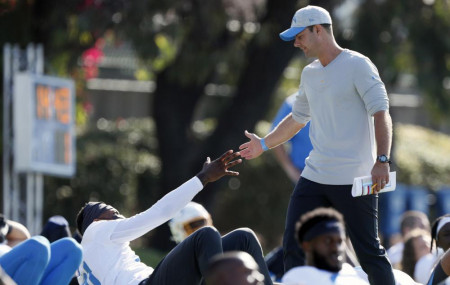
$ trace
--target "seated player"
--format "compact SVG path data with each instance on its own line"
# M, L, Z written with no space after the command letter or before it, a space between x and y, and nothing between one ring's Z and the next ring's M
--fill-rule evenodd
M287 285L294 284L310 285L345 284L369 284L367 275L359 266L355 268L346 262L345 255L345 228L342 215L332 208L318 208L301 216L297 225L296 232L300 247L304 250L306 259L306 266L296 267L290 270L283 276L282 283ZM416 284L413 279L406 274L398 270L393 270L394 276L397 285L407 285Z
M345 262L345 228L342 215L331 208L318 208L318 209L308 212L301 216L296 226L296 235L300 246L305 253L306 265L292 268L282 277L282 283L287 285L292 284L312 285L341 284L368 284L368 282L359 277L357 272L352 266Z
M113 207L100 202L89 202L80 211L77 217L77 227L82 236L83 262L79 269L80 276L78 278L80 284L95 284L120 285L125 284L138 285L156 284L160 285L185 284L200 284L206 271L209 260L216 254L221 254L226 251L244 251L248 253L255 259L264 275L268 278L265 284L272 284L265 265L260 244L254 235L247 231L236 230L223 237L212 227L203 227L192 234L172 250L154 269L141 262L139 258L131 249L129 245L130 241L138 238L172 218L192 200L197 193L201 191L206 184L217 180L226 175L238 175L238 173L227 169L241 163L241 159L235 160L240 154L230 150L217 159L211 162L209 157L200 172L194 177L176 189L166 195L150 208L143 212L129 218L124 217Z

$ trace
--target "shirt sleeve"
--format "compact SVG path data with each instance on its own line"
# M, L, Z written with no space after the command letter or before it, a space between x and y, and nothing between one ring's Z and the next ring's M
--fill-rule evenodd
M176 189L168 193L151 207L145 211L138 214L132 217L120 220L112 233L110 238L112 242L124 242L131 241L143 235L172 218L179 211L193 199L195 195L203 189L203 186L201 182L197 177L194 177L183 184Z
M298 93L292 109L292 113L294 120L298 122L298 123L305 124L305 125L309 122L311 117L310 112L309 104L303 85L301 82Z
M447 279L448 276L447 275L444 271L440 262L438 262L438 263L432 272L430 276L430 278L427 283L427 285L436 285L445 283L443 281Z
M356 63L356 67L354 70L354 84L359 94L364 102L367 111L372 117L377 111L388 110L389 108L389 101L385 87L384 83L382 82L377 69L373 63L366 57L364 58L358 58Z

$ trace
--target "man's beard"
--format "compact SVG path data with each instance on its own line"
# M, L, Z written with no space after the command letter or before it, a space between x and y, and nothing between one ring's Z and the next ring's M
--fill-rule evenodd
M335 265L331 265L324 256L319 254L317 251L313 250L313 257L315 265L316 268L324 270L333 272L337 272L341 270L342 268L342 262L339 262L339 263Z

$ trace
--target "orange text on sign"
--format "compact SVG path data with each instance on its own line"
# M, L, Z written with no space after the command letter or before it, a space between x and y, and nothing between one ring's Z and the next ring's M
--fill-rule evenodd
M38 120L39 119L49 119L51 115L50 100L50 88L42 85L37 85L36 92L37 99L36 110Z
M70 109L71 109L70 90L67 88L59 88L55 90L55 98L54 103L56 114L56 116L57 120L64 124L66 124L70 123L71 119L70 114L71 116Z

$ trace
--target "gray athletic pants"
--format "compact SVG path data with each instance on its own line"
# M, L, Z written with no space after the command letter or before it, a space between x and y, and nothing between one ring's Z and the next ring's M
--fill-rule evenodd
M341 213L344 217L347 230L357 256L362 268L368 275L370 284L394 285L395 283L391 264L387 258L385 249L381 245L378 236L378 195L369 195L355 198L351 196L351 191L352 185L327 185L316 183L302 177L297 183L291 196L288 209L283 240L284 260L285 272L294 267L305 265L304 254L298 245L295 235L295 225L301 215L307 212L315 209L319 207L332 207Z
M203 274L206 272L209 260L215 255L227 251L243 251L249 253L255 260L259 266L261 273L265 276L265 285L272 285L261 247L253 231L247 228L243 228L233 231L222 237L216 229L212 227L205 227L196 231L173 249L157 266L149 278L140 283L143 285L188 285L201 284Z

